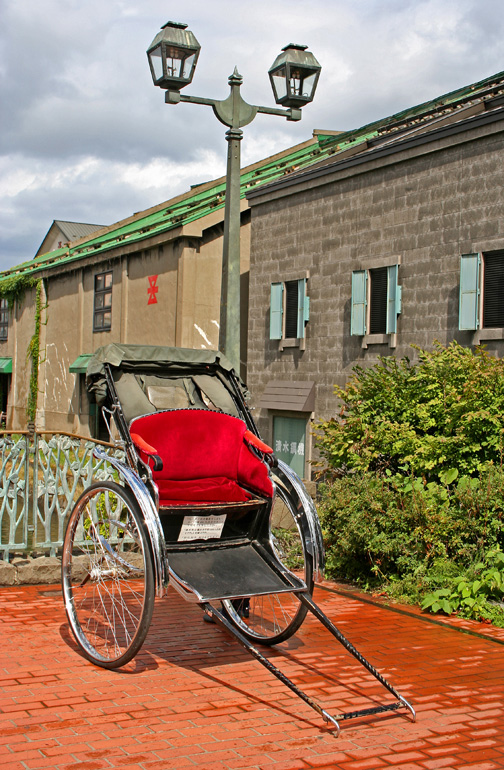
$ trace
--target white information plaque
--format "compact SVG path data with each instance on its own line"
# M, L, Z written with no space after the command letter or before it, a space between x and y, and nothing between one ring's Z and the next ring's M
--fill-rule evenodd
M178 541L204 540L214 538L219 538L222 532L226 518L226 514L221 515L199 516L185 516L179 533Z

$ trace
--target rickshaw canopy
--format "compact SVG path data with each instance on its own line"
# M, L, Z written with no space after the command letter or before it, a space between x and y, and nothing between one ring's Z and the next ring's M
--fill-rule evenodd
M245 385L236 373L231 363L221 352L214 350L200 350L172 347L112 343L98 349L89 361L86 376L87 387L98 405L105 404L108 394L105 368L110 367L127 422L142 414L148 414L160 409L181 408L209 408L240 416L233 394L238 390L243 398L247 399L249 395Z

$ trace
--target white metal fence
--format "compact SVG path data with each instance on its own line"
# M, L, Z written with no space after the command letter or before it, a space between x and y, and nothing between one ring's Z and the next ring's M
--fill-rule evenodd
M46 432L38 433L0 431L0 558L8 559L10 552L44 551L54 555L62 544L67 519L74 503L82 491L94 481L116 477L116 472L107 461L95 458L92 451L98 442L71 434ZM123 451L102 443L101 448L106 449L111 456L124 458Z

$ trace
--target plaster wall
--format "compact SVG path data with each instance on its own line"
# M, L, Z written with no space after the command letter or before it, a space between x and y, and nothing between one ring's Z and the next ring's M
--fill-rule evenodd
M12 426L18 429L26 428L27 423L26 418L31 370L31 363L27 358L28 347L34 332L36 289L28 289L21 301L16 301L10 313L10 320L8 334L8 340L2 343L0 347L0 355L10 356L18 364L13 369L10 379L10 389L7 413L7 428Z
M69 367L81 354L91 354L100 346L115 342L190 347L198 349L218 348L219 334L222 249L222 226L213 222L206 230L202 224L197 235L184 236L183 232L147 244L142 249L111 254L101 261L94 260L60 272L48 271L44 278L44 306L40 341L39 390L36 428L51 431L65 431L86 435L90 433L89 405L84 385L84 375L70 372ZM26 409L31 365L26 360L26 350L34 331L35 293L34 288L27 293L12 315L7 342L0 342L0 356L11 356L13 361L7 425L8 429L24 429L26 425ZM113 273L112 296L112 326L109 331L93 332L94 290L95 275L109 270ZM242 285L248 290L250 223L245 214L242 229L242 252L241 259ZM241 305L245 340L248 298L245 294ZM149 303L150 296L157 301Z

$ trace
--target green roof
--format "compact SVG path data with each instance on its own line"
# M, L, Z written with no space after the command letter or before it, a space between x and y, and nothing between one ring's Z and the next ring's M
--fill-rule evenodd
M488 78L354 130L339 133L316 131L314 139L241 170L241 198L256 187L281 179L291 173L303 170L322 161L336 159L338 155L362 144L364 151L367 142L377 137L398 134L408 126L426 124L441 115L455 113L457 109L472 102L492 97L504 90L504 71ZM80 243L55 250L0 273L0 281L17 274L31 274L73 263L90 256L106 253L125 244L141 243L145 239L194 222L224 207L225 191L225 178L197 186L187 193L146 212L134 216Z

